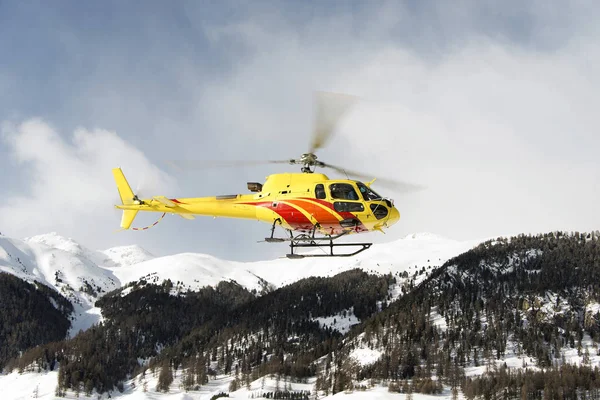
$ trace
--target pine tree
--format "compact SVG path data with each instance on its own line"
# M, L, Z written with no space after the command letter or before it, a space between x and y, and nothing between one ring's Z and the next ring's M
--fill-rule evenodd
M171 364L167 359L165 362L163 362L161 370L159 374L156 390L160 392L168 392L171 385L173 381L173 376Z
M590 353L587 346L586 345L584 352L582 362L584 365L589 366L591 365L590 354Z
M458 398L458 390L455 386L453 389L452 387L452 400L457 400Z
M182 372L182 385L183 389L187 392L193 389L195 382L195 374L189 369L184 369Z
M239 388L239 382L237 378L234 378L230 383L229 388L229 392L234 392L238 390Z

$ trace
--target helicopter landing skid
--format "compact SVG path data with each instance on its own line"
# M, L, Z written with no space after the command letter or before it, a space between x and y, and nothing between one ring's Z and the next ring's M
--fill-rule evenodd
M335 240L347 234L347 231L337 235L316 236L317 225L310 234L303 233L294 236L292 231L288 230L290 238L282 238L274 237L274 231L277 221L274 221L271 231L271 237L265 238L265 242L270 243L274 243L289 242L290 252L286 257L294 259L309 257L346 257L353 256L360 253L365 250L369 249L373 243L334 243ZM328 251L321 254L298 254L293 251L300 248L315 248ZM354 252L339 254L334 253L334 248L339 248L342 247L361 247Z
M294 259L309 257L346 257L353 256L360 253L365 250L369 249L373 243L333 243L333 239L328 243L320 243L315 241L303 242L292 240L290 243L290 253L285 255L287 258ZM328 252L324 252L321 254L302 254L294 253L294 250L299 248L317 248L323 250L328 248ZM353 252L349 253L338 254L334 253L334 248L338 248L341 247L360 247L359 249Z

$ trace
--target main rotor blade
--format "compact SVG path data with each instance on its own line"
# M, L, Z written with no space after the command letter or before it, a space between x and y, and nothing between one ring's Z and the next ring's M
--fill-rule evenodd
M275 164L289 164L291 160L230 160L232 161L224 160L170 160L166 163L179 170L192 169L224 168L229 167L245 167Z
M326 92L316 92L315 97L315 118L312 138L309 153L313 153L324 146L333 134L337 125L344 115L359 99L354 96L342 94Z
M419 191L425 189L425 186L402 181L386 178L376 178L375 184L387 187L393 189L398 192L405 193L411 193ZM375 175L367 174L350 170L337 166L329 164L323 163L325 167L333 169L340 173L360 179L366 181L370 180L377 177Z

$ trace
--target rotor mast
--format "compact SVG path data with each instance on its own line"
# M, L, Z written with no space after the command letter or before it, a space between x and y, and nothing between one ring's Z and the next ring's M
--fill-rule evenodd
M325 167L326 165L322 162L317 160L317 156L312 153L305 153L298 159L290 159L289 162L292 165L302 165L301 170L304 173L313 173L316 167Z

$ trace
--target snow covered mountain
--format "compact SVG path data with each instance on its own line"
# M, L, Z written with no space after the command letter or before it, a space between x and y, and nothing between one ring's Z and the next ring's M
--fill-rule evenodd
M55 233L23 239L12 239L5 237L0 237L0 271L12 274L28 282L39 282L54 289L68 299L74 306L74 312L70 336L74 335L81 329L85 329L99 321L100 315L99 310L94 310L94 302L102 294L120 287L120 280L108 269L117 265L108 256L104 256L99 252L90 251L72 240L64 238ZM106 258L106 263L102 266L97 263L102 258Z
M24 240L4 239L1 268L31 280L48 282L58 270L52 258L63 257L69 271L52 285L61 290L75 282L83 286L70 292L73 298L98 298L106 319L105 323L49 350L69 380L57 388L118 388L130 397L155 398L162 389L182 398L210 399L223 390L236 398L263 398L265 390L278 390L280 382L268 382L270 370L310 381L284 387L296 390L318 390L321 396L361 386L367 392L350 395L355 398L389 398L383 386L377 386L378 379L389 380L389 391L402 391L409 384L422 393L437 393L451 398L450 388L459 385L465 396L483 395L487 385L514 374L502 384L507 391L537 398L553 384L572 390L571 378L558 382L552 374L569 377L594 373L593 367L600 364L597 347L600 328L598 264L599 235L555 232L532 237L525 235L486 242L471 249L477 242L457 242L429 234L415 234L394 242L379 245L355 257L332 259L273 260L249 263L232 262L192 253L153 258L141 249L129 248L93 253L70 240L52 234ZM22 376L14 373L0 377L0 384L23 386L25 381L39 381L41 397L51 396L51 386L41 385L47 375L57 376L37 347L20 356L18 369L33 370L40 364L44 374ZM160 373L138 375L130 381L132 370L122 371L118 367L130 363L142 368L150 362ZM96 358L107 356L107 370L119 372L117 380L98 374ZM87 269L98 284L97 290L80 276ZM107 288L126 286L128 290L105 295ZM176 373L176 388L166 378L172 367ZM81 370L89 371L96 381L81 380ZM247 289L270 292L257 297ZM206 373L216 375L206 383ZM516 371L528 367L527 375ZM26 389L15 394L23 398ZM303 279L310 276L333 277Z
M102 319L100 309L94 306L95 302L107 293L133 282L161 283L169 278L178 291L195 291L206 286L214 286L223 281L234 281L249 290L259 293L293 283L301 279L314 276L331 276L356 268L381 275L391 273L397 276L410 274L414 283L422 281L433 268L443 264L446 260L472 248L480 241L459 242L427 233L410 235L403 239L388 243L375 245L367 251L353 257L339 258L310 258L290 260L286 258L247 263L222 260L205 254L185 253L156 258L147 251L135 245L113 248L102 251L91 250L73 240L53 233L22 239L17 239L0 236L0 272L6 272L28 282L39 282L52 288L67 298L74 306L69 336L73 337L81 330L86 330ZM344 327L340 317L335 325L336 315L319 319L319 323L346 332L349 325L360 322L352 315ZM19 386L29 379L11 375L0 377L7 384L7 379ZM228 384L231 377L224 377L223 390ZM398 297L401 290L392 288L394 297ZM55 372L48 372L53 377L56 382ZM43 376L39 375L34 379L38 382ZM44 386L44 392L53 388Z
M213 286L222 281L234 281L250 290L260 291L279 287L312 276L331 276L350 269L360 268L368 272L380 274L410 272L415 272L417 268L441 266L448 259L470 249L481 241L456 241L428 233L413 234L393 242L373 245L371 249L352 257L330 258L309 258L292 260L285 258L248 263L223 260L205 254L185 253L161 257L155 257L147 251L136 245L117 247L102 251L90 250L70 238L66 238L56 233L50 233L23 239L14 239L0 235L0 271L9 273L29 282L40 282L54 289L72 302L75 308L70 337L101 320L100 310L94 307L95 301L104 294L141 279L158 284L169 278L172 282L180 282L179 289L195 291L205 286ZM418 279L423 279L427 274L421 274Z

